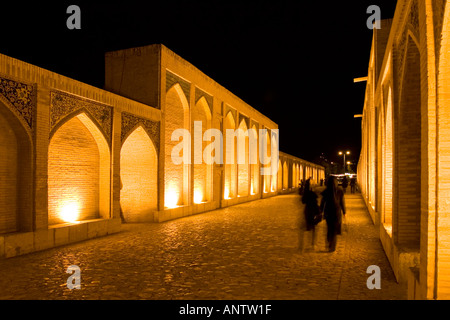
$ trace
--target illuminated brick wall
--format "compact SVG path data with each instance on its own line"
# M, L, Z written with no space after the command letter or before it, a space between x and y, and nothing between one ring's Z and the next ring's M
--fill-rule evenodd
M223 132L225 133L224 142L224 163L225 169L224 176L225 174L224 189L224 198L234 198L237 194L237 180L236 147L237 145L235 137L231 138L235 141L234 145L234 149L227 148L226 138L226 134L227 130L236 130L235 120L231 112L229 112L226 117L224 121L224 127ZM231 162L231 164L227 159L228 157Z
M17 212L18 162L18 148L16 135L10 126L6 118L0 114L0 178L0 233L13 232L17 230Z
M396 237L399 244L405 244L411 246L419 246L420 232L421 183L421 106L420 57L418 49L409 37L407 52L404 78L403 78L400 104L398 112L398 120L396 152L398 161L396 166L397 172L397 183L394 187L398 203L396 204L398 227Z
M425 1L411 0L398 1L394 18L390 21L383 21L381 30L374 30L373 44L370 57L366 98L364 102L362 125L362 147L358 170L358 179L363 195L375 224L380 225L380 238L398 280L408 284L408 294L411 299L448 299L450 295L450 225L448 200L450 187L448 170L450 161L449 108L450 76L449 72L450 38L450 7L448 1L442 0ZM414 273L409 268L416 268Z
M77 118L73 118L63 125L53 136L49 148L48 179L49 201L49 224L56 224L65 222L61 217L62 212L66 206L75 205L80 215L79 220L92 219L99 218L100 158L99 148L93 136L83 123Z
M211 143L203 139L203 138L206 131L211 128L211 115L210 108L205 99L203 98L198 101L193 112L193 122L201 122L202 124L201 131L193 133L201 136L202 142L199 149L195 144L193 148L197 147L197 154L193 155L199 159L194 159L193 169L194 175L194 203L198 203L210 201L212 197L212 165L206 163L212 160L211 154L204 154L205 149Z
M138 222L146 219L151 221L151 214L158 209L158 167L157 154L154 146L150 138L142 127L138 127L134 132L130 134L124 143L121 150L121 193L120 202L124 217L127 222Z
M259 183L260 177L259 160L260 162L259 155L258 131L255 126L254 125L249 133L250 135L250 139L255 139L255 145L252 149L252 146L250 150L249 158L251 162L250 168L251 190L251 194L255 194L259 193Z
M278 176L277 183L277 190L282 190L283 188L283 170L281 162L281 160L279 160L278 167L277 178Z
M172 150L182 141L171 141L173 131L180 129L189 129L189 108L187 104L186 98L179 85L176 85L168 91L166 97L166 108L165 113L166 115L165 128L165 203L166 207L173 207L179 205L189 205L188 197L189 193L187 185L189 180L189 174L186 168L187 164L175 164L172 158ZM185 148L179 155L180 157L184 157L184 152L189 152L189 148Z
M237 150L237 157L236 157L238 164L238 196L247 196L249 193L249 140L248 136L243 134L242 132L247 132L247 127L245 121L241 121L239 128L243 131L239 133L237 140L238 141Z

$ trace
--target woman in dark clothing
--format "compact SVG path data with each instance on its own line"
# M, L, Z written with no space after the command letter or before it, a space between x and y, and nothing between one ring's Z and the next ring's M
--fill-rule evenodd
M320 213L319 208L317 201L318 196L315 192L311 190L310 183L310 178L305 183L304 188L304 192L302 198L302 203L305 204L304 213L304 224L300 228L300 244L299 246L301 251L303 251L303 243L304 231L312 231L312 236L311 244L313 251L314 249L316 236L315 229L316 224L315 220L316 216Z
M347 187L348 187L348 180L347 176L344 176L342 183L343 192L345 195L346 191Z
M344 192L342 188L338 187L338 183L334 176L330 176L327 182L327 186L326 190L322 192L323 197L321 202L320 209L324 214L324 217L327 223L327 239L329 247L329 251L331 252L335 251L337 242L337 235L341 233L342 219L346 212L345 207L344 196Z

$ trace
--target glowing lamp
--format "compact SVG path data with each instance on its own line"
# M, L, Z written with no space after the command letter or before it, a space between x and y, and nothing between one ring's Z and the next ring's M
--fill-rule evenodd
M166 194L165 199L165 206L169 208L174 208L178 207L178 197L176 192L174 191L170 191Z
M224 199L230 199L230 191L228 186L225 186L224 193Z
M203 194L201 190L195 190L194 193L194 203L199 204L203 202Z
M79 207L77 203L73 202L74 203L69 203L62 207L60 214L61 219L69 223L80 223L78 222L79 216Z

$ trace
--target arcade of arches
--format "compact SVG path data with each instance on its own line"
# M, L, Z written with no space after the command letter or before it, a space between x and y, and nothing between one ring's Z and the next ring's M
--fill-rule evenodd
M362 123L362 150L358 168L358 181L373 221L380 229L380 238L398 281L408 285L409 299L450 299L450 293L450 148L450 2L443 0L399 0L393 20L383 20L380 30L374 30L372 49L370 56Z
M324 167L278 152L278 125L247 104L161 44L113 52L106 55L105 91L0 54L0 150L4 156L0 157L0 259L119 232L123 222L160 222L288 192L294 192L301 180L311 177L317 181L324 177ZM225 142L227 129L232 132L230 146ZM127 68L123 69L121 63L127 57ZM180 164L174 160L174 156L184 159Z

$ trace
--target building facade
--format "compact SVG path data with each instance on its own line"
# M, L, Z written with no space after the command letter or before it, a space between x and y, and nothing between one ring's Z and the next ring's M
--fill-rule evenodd
M0 258L10 257L118 232L122 222L161 222L295 190L300 180L312 177L317 180L324 175L325 168L279 152L278 125L237 97L189 63L161 44L106 53L105 91L0 54L0 148L2 155L0 162Z
M450 299L450 293L450 170L450 7L447 0L398 0L394 19L382 21L381 29L375 29L370 57L362 125L362 151L358 166L358 180L369 211L374 222L380 229L380 238L398 281L408 283L409 299Z

